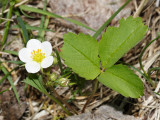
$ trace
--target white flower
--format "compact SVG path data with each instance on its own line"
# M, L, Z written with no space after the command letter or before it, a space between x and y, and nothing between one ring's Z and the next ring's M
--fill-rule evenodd
M52 51L52 47L50 43L51 42L46 41L41 43L40 41L35 39L30 39L32 40L29 40L26 46L26 48L22 48L19 52L19 56L20 60L26 63L25 66L25 67L27 71L27 72L31 73L35 73L39 71L41 67L43 68L47 68L52 65L54 59L53 56L51 56Z

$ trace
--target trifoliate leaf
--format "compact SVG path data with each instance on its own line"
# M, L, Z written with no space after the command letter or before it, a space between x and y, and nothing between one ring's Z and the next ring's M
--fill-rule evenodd
M61 57L65 60L65 64L69 67L71 67L75 73L80 74L78 75L85 78L88 80L92 80L97 77L100 73L100 61L98 57L98 43L96 39L91 37L92 36L86 35L81 33L77 35L72 33L69 33L64 35L64 45L62 49L62 52L60 53Z
M133 47L141 40L142 40L147 30L147 26L145 26L142 22L141 18L137 17L139 18L128 17L125 21L125 19L121 19L120 22L120 26L118 27L108 27L106 31L102 36L102 40L100 41L99 48L99 54L102 64L103 68L108 68L115 64L121 57Z
M132 70L130 70L127 66L119 64L120 65L115 65L109 68L103 73L98 77L99 82L100 82L106 86L118 92L124 96L127 97L137 98L143 95L144 91L143 83L142 82L137 75L134 74Z

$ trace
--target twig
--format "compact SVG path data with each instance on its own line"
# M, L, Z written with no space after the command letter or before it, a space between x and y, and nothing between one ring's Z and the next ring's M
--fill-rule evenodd
M8 55L9 55L9 53L3 52L0 51L0 56L1 54Z
M159 7L160 0L157 0L156 3L156 7Z
M10 21L14 22L12 21L14 20L5 18L0 17L1 20Z
M144 7L148 2L148 0L143 0L140 4L137 10L134 15L134 18L139 16L139 15Z
M95 82L93 91L90 97L89 97L82 110L82 113L84 113L87 106L89 102L90 102L97 90L98 83L98 79L96 79Z
M29 1L30 0L23 0L22 2L15 4L14 8L15 8ZM8 9L7 9L3 12L3 14L6 13L10 10ZM2 13L0 13L1 16L2 14Z

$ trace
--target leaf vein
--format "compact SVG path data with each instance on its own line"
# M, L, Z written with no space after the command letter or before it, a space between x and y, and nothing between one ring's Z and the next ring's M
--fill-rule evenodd
M124 42L122 42L120 46L112 52L112 53L108 58L108 59L112 59L115 53L120 50L120 49L128 40L133 34L136 30L140 28L142 26L140 26L136 28L127 38ZM105 67L107 63L108 62L106 62Z
M79 50L75 47L72 45L68 43L70 42L65 42L69 45L81 54L87 59L95 66L99 69L99 66L97 65L89 58Z

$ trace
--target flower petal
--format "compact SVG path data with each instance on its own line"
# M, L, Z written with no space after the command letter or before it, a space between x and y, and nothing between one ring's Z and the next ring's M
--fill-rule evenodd
M41 61L41 66L42 68L46 68L50 67L53 63L54 59L53 56L49 56L45 58L44 58L42 62Z
M46 41L41 44L42 48L42 50L45 54L46 57L51 55L52 51L52 47L50 42Z
M20 60L26 63L27 62L31 61L32 60L30 56L30 50L26 48L22 48L19 52L18 55Z
M26 62L25 67L28 73L37 73L40 69L40 64L34 61L32 61L27 63Z
M35 39L30 39L27 43L27 48L32 49L30 50L34 50L41 49L41 42L39 40Z

